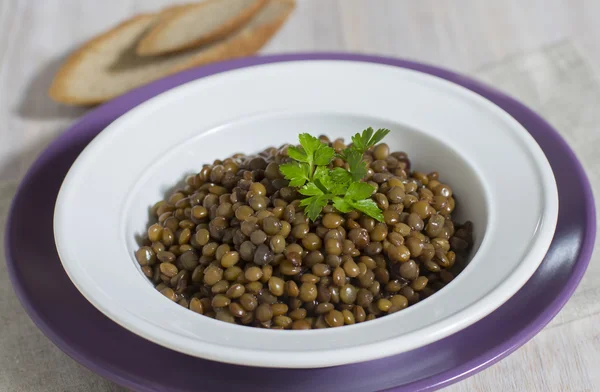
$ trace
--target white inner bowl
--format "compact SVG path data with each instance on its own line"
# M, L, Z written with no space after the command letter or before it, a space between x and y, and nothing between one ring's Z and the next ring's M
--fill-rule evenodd
M106 315L129 330L166 347L195 356L232 363L271 367L322 367L369 360L413 349L443 338L479 320L510 298L531 276L540 263L552 239L558 213L558 198L552 171L539 146L514 119L487 100L463 88L433 76L389 66L345 61L313 61L272 64L237 70L191 82L153 98L115 121L84 150L66 177L58 197L55 214L55 242L65 269L82 294ZM353 326L313 331L275 331L228 324L193 313L175 304L158 293L143 275L133 256L149 221L149 208L187 175L198 172L202 165L238 152L251 153L273 146L296 141L299 132L348 138L368 126L393 130L385 139L392 151L407 151L414 169L425 172L438 170L441 180L454 188L457 202L456 221L473 220L475 243L470 264L455 280L433 296L398 313Z

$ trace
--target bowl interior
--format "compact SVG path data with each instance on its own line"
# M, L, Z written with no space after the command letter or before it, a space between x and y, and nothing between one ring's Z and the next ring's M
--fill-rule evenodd
M474 225L474 246L468 257L473 258L483 239L488 223L488 203L483 182L469 162L443 142L443 134L431 136L402 124L365 116L334 113L287 113L255 117L210 129L198 129L198 135L172 148L146 168L144 174L129 192L123 219L124 234L123 239L131 255L130 260L140 272L140 276L147 281L133 255L150 223L154 223L148 214L152 205L165 198L175 189L182 186L186 175L197 173L204 163L211 163L216 159L224 159L238 152L248 154L255 153L272 146L278 147L285 143L297 143L297 134L307 132L315 135L324 134L333 139L342 137L348 142L353 134L371 126L375 128L387 128L392 130L385 140L392 151L406 151L412 163L412 169L424 172L439 171L440 180L453 188L457 206L453 218L461 223L469 219Z

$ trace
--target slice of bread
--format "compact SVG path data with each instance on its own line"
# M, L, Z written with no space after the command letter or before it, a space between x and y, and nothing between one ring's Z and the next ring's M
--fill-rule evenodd
M268 0L267 4L253 17L249 23L226 38L204 46L179 53L157 57L141 57L136 55L135 48L140 39L156 20L157 15L140 15L122 23L111 30L90 41L70 56L57 73L48 93L57 102L75 105L92 105L101 103L149 82L185 69L213 62L251 55L255 53L278 31L295 7L295 0Z
M184 5L173 9L168 9L166 13L161 13L160 19L138 43L136 53L141 56L150 56L159 55L181 51L203 45L225 37L232 32L245 24L266 4L266 0L208 0L201 3Z

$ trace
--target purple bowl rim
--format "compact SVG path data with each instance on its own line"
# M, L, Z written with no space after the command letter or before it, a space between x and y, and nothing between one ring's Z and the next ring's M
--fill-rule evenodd
M385 390L392 391L399 387L423 391L437 389L450 385L482 371L509 355L532 338L548 324L567 302L579 284L589 264L593 250L596 233L596 211L591 184L577 156L560 134L539 115L517 100L496 89L464 75L432 65L405 59L374 55L336 52L304 52L300 53L255 56L225 61L194 68L163 78L128 92L92 110L84 115L53 141L37 158L29 169L18 187L9 209L5 233L5 253L8 273L15 292L21 304L39 329L60 349L74 360L96 373L127 388L132 388L139 391L150 391L143 380L135 380L121 376L109 367L96 364L93 357L78 352L72 348L38 316L37 312L25 294L19 282L12 258L10 236L15 202L19 197L25 185L50 153L60 148L77 128L89 122L111 116L113 111L122 105L129 107L131 102L138 102L129 110L155 96L185 83L211 75L237 69L266 64L294 61L333 60L340 61L355 61L389 65L421 72L444 79L468 89L488 99L487 95L494 95L503 101L514 105L537 124L556 143L562 145L568 153L568 157L576 163L577 171L573 174L579 178L583 186L585 208L590 212L585 223L585 233L581 249L570 278L560 294L538 317L535 322L529 324L495 350L489 350L457 367L411 383ZM480 89L484 95L472 88ZM495 353L489 358L489 352Z

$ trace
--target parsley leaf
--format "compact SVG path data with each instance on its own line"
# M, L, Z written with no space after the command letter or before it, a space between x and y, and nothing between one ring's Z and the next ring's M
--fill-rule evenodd
M348 187L350 183L349 181L339 182L335 181L332 176L330 171L327 171L324 175L319 178L314 180L319 186L326 191L324 192L333 195L344 195L347 191Z
M315 183L311 182L309 182L301 188L300 188L298 192L303 195L308 196L310 196L323 195L324 193Z
M369 140L374 132L372 128L370 127L366 129L365 129L362 134L357 133L352 137L352 141L353 145L352 148L358 151L365 151L368 149L367 145Z
M348 170L351 176L354 181L359 181L363 179L366 175L367 171L366 163L362 160L363 154L357 150L351 149L347 149L343 151L341 156L348 164Z
M350 203L355 209L383 223L384 219L382 212L377 205L372 199L357 200L353 201L348 201L346 198L346 201Z
M331 179L336 183L349 185L352 180L352 177L350 173L346 170L340 167L336 167L338 168L334 168L331 172Z
M352 148L362 153L366 151L371 147L380 142L391 130L385 129L380 129L374 132L373 128L369 127L370 128L365 129L362 134L356 133L352 138L353 145Z
M346 193L346 197L353 200L359 200L369 198L372 194L375 189L373 186L363 182L353 182L348 188Z
M326 166L318 166L315 170L313 177L314 180L321 179L325 178L325 177L329 176L330 169Z
M313 181L318 188L322 190L323 193L330 193L330 182L331 184L329 169L327 166L318 166L315 171L313 177Z
M339 211L343 213L347 213L353 210L354 209L352 205L344 199L340 197L334 197L333 200L333 206Z
M381 128L383 129L378 129L375 133L375 134L369 141L369 147L371 147L380 142L386 136L390 133L390 129L385 129Z
M323 165L321 166L328 165L331 161L332 159L335 154L335 150L332 148L324 144L320 144L322 145L315 151L314 158L314 163L317 165Z
M309 157L305 151L302 147L290 146L288 146L288 156L293 159L297 161L306 163L310 163Z
M375 189L372 185L362 182L354 182L349 187L344 197L344 201L355 209L380 221L384 219L381 211L375 202L370 198Z
M310 220L315 221L318 217L323 207L327 205L329 201L329 195L320 195L316 196L312 196L308 198L302 200L300 204L306 206L305 211L306 215L308 216Z
M299 140L301 145L306 153L307 157L314 157L316 151L324 144L317 138L307 133L303 133L299 135Z
M299 187L303 186L306 182L310 180L310 168L308 164L295 162L291 162L280 165L279 169L286 179L290 181L289 185L293 187Z

